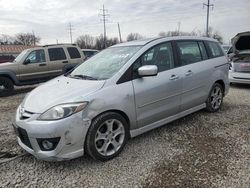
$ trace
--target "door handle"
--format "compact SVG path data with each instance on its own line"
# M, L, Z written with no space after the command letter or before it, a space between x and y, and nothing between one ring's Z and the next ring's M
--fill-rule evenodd
M172 75L171 74L170 80L177 80L179 77L180 76Z
M188 70L185 74L185 76L190 76L194 73L190 70Z
M68 63L68 61L64 61L61 63Z
M39 66L46 66L46 64L39 64Z

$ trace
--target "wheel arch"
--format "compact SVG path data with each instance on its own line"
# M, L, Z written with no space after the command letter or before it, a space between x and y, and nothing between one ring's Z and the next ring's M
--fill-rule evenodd
M225 95L225 84L223 80L218 80L214 83L217 83L221 85L223 90L223 95Z
M109 109L111 110L107 110L102 112L98 114L93 118L92 117L92 121L95 119L99 116L105 113L110 112L114 112L122 116L126 121L128 125L128 129L129 137L131 137L130 132L130 127L131 123L129 118L127 114L121 110L113 109Z
M14 72L7 70L3 70L5 71L0 71L0 78L3 77L8 78L12 81L14 85L18 85L19 83L19 82Z

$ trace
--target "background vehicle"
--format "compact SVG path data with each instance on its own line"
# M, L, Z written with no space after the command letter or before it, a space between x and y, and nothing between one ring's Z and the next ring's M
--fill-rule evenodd
M86 61L71 72L48 82L38 87L28 94L17 110L16 120L14 127L19 133L18 142L24 149L38 158L46 160L61 160L74 158L83 155L84 151L95 159L105 161L118 155L122 150L128 138L136 136L204 108L211 113L219 110L229 87L228 76L229 65L222 49L216 40L196 37L172 37L166 38L150 39L119 44L104 50Z
M83 62L84 57L80 51L79 47L71 45L46 45L46 46L27 49L17 56L15 60L12 62L0 64L0 95L5 95L10 93L13 89L14 85L19 86L26 85L35 84L46 81L61 74L70 70L77 65Z
M231 47L231 45L221 45L225 53L227 54L227 53Z
M14 61L15 57L12 55L0 55L0 63L10 62Z
M229 79L230 83L243 83L250 84L250 32L243 32L245 33L240 33L235 36L232 40L233 48L232 46L233 52L231 55L231 64L229 74Z
M99 52L98 50L90 49L81 49L81 50L83 53L85 57L85 59L87 59L91 57Z

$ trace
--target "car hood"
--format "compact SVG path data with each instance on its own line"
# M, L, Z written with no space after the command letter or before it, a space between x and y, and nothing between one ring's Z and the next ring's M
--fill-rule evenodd
M233 37L231 41L232 43L233 51L236 55L237 54L242 51L249 50L250 50L250 31L247 32L239 33L234 37Z
M80 102L85 101L85 97L90 94L102 88L105 82L104 80L99 81L93 80L86 80L70 78L64 76L60 76L50 81L45 83L31 91L25 98L22 105L26 111L34 113L42 113L50 108L59 104L75 102Z
M12 62L3 62L5 63L0 63L0 67L1 69L5 69L6 67L6 69L17 65Z

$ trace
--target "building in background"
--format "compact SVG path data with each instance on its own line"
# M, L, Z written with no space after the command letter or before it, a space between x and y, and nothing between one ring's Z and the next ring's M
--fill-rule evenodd
M19 54L24 50L30 48L34 47L32 46L16 45L0 45L0 63L8 62L12 62L16 57Z

